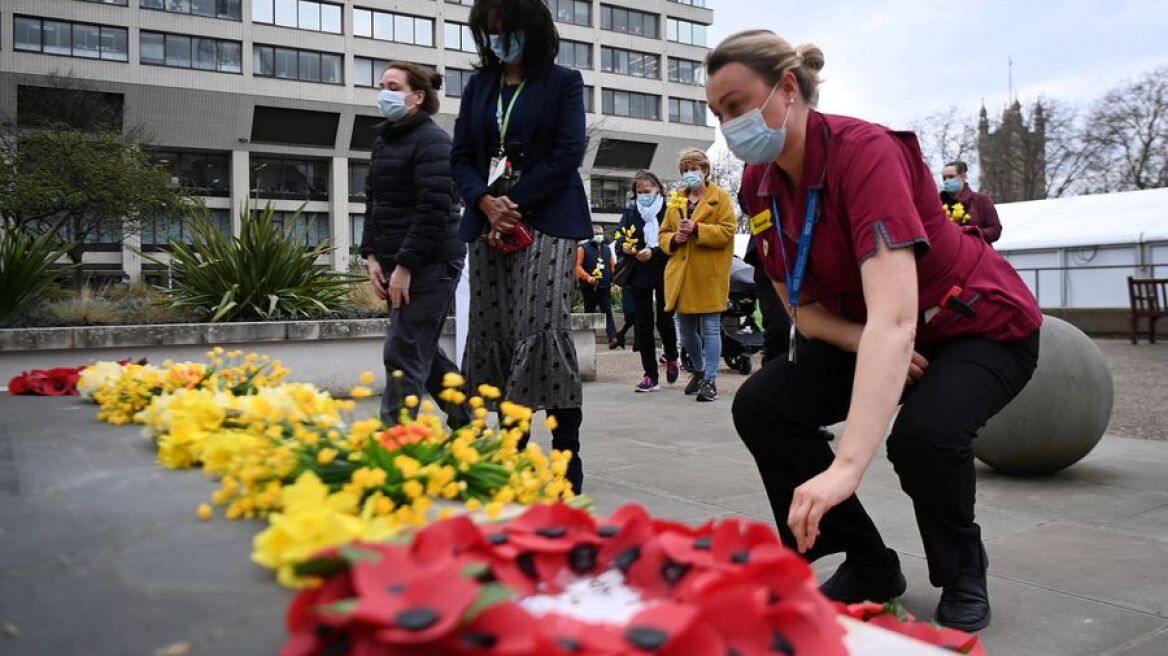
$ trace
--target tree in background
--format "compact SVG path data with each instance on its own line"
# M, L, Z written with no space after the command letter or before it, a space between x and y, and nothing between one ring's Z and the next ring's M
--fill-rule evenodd
M749 234L749 217L744 216L737 201L741 186L741 178L744 167L744 162L735 157L726 148L719 151L709 153L711 158L710 179L729 194L735 200L734 207L738 221L737 232L743 234Z
M1088 116L1086 140L1094 149L1090 175L1091 191L1104 192L1168 187L1168 65L1150 71L1134 81L1122 84L1112 89L1094 104Z
M944 164L961 159L969 165L971 178L977 178L977 135L976 124L972 116L962 116L957 106L953 105L946 109L915 118L909 123L908 128L916 134L926 161L938 180Z

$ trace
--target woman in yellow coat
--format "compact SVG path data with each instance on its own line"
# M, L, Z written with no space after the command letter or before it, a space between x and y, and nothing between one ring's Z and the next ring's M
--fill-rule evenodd
M717 399L716 378L721 352L721 313L728 307L729 277L737 223L733 199L726 191L709 181L710 163L703 151L691 149L682 153L678 163L683 188L674 194L659 236L661 249L670 256L665 271L666 311L676 311L679 323L681 340L692 360L694 372L685 389L687 395L695 394L700 403Z

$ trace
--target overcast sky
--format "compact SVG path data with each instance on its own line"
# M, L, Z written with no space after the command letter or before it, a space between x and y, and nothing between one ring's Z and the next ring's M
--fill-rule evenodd
M1007 58L1012 57L1015 94L1026 105L1040 95L1086 104L1125 79L1168 62L1168 0L967 0L963 1L887 0L706 0L715 13L709 36L710 48L735 31L752 28L769 28L793 43L813 42L826 53L819 109L826 112L850 115L901 128L916 116L958 105L965 115L974 115L983 100L992 115L999 114L1008 100Z

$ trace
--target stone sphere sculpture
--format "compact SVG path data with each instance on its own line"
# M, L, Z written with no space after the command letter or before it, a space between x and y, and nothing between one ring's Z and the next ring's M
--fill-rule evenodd
M1069 323L1057 318L1045 315L1040 337L1040 353L1037 367L1029 383L1017 397L983 427L973 445L975 456L1000 473L1030 475L1054 473L1073 464L1087 455L1100 440L1110 420L1114 395L1112 377L1103 353L1085 334Z

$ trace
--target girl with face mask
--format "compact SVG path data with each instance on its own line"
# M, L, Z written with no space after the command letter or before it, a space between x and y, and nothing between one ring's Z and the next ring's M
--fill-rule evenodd
M450 170L450 136L430 118L438 109L442 75L410 62L392 62L382 73L377 105L386 122L378 126L366 186L366 211L360 251L366 261L375 295L388 301L390 317L383 353L387 384L380 409L383 422L396 424L405 396L424 394L428 380L434 383L428 390L437 399L443 373L459 371L437 344L463 265L465 246L457 237L459 207ZM445 406L452 427L461 426L467 419L463 409ZM391 382L395 370L405 373L399 385Z
M785 543L812 559L842 551L848 557L821 589L841 602L884 601L902 594L907 586L894 551L888 549L855 494L866 469L880 447L898 405L903 403L887 438L887 454L913 502L933 584L943 588L935 619L942 625L976 631L990 622L985 553L974 517L974 469L971 442L979 428L1022 390L1036 367L1041 316L1035 300L1011 266L986 245L975 229L963 229L947 219L915 137L854 118L824 114L815 109L824 54L811 44L795 48L770 31L754 30L732 35L707 56L707 96L731 151L747 163L740 195L747 208L759 258L791 316L790 353L767 363L741 387L732 406L736 430L755 458ZM821 438L817 427L847 421L835 451Z
M661 226L664 221L667 208L663 185L656 175L644 169L634 175L631 186L636 200L622 215L614 248L621 259L631 260L632 273L621 291L632 298L635 327L634 342L643 367L643 377L634 388L634 392L643 393L656 391L660 388L655 331L660 337L666 360L666 382L672 385L680 376L676 332L672 313L666 309L665 294L665 266L669 256L660 248L659 238Z
M583 479L579 432L583 390L571 334L571 305L578 242L592 237L592 219L578 170L585 154L584 83L580 72L554 64L560 43L553 18L543 0L477 0L471 9L468 23L478 51L477 72L466 81L455 126L452 159L454 177L466 207L459 234L470 246L471 321L463 360L469 388L485 383L501 387L505 398L556 418L551 447L573 453L566 476L579 494Z
M670 207L660 231L658 243L663 252L671 257L665 267L665 309L676 313L680 337L693 365L693 373L684 390L686 395L695 395L698 402L710 402L717 399L716 377L721 358L721 315L728 304L731 266L737 221L733 200L725 190L707 181L711 164L702 150L691 149L682 153L679 160L680 186L676 196L677 207Z

